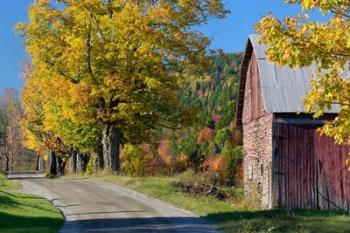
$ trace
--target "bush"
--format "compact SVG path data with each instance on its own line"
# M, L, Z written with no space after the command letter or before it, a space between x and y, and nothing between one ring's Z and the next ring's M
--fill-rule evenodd
M163 163L161 169L159 169L159 173L162 175L169 176L173 176L176 174L186 171L190 165L190 161L187 155L183 154L180 154L180 155L174 158L170 156L164 157L163 155L162 161Z
M190 166L194 169L197 174L198 170L198 169L204 161L204 158L207 152L207 149L209 145L208 142L204 142L200 145L196 143L196 138L192 136L193 137L189 137L186 141L183 141L182 147L181 149L183 154L187 155L188 159L188 166Z
M189 166L190 162L189 157L185 154L181 153L183 154L181 154L175 158L174 165L173 165L175 168L175 172L177 173L184 172Z
M151 158L148 157L140 147L130 144L126 144L123 148L121 154L121 158L122 162L121 165L122 171L126 174L130 176L137 176L141 177L146 175L147 173L148 166L150 162Z
M227 163L225 158L222 156L208 156L205 161L203 165L203 169L206 171L208 171L214 173L218 173L222 172L225 168Z
M206 157L205 161L202 166L202 170L207 173L207 175L211 176L211 180L213 180L213 184L236 186L241 184L242 177L241 176L241 167L243 156L242 147L232 148L229 142L226 141L223 152L219 155L215 156L210 156Z
M262 198L258 183L254 180L247 180L245 184L245 197L242 203L242 205L245 209L250 210L260 210L262 206L261 205L261 198Z
M225 145L225 142L231 137L231 133L229 129L227 128L223 128L219 130L218 130L215 137L215 144L219 147L220 151L221 153Z
M231 143L226 142L223 150L222 155L225 159L226 163L225 169L223 171L223 176L227 183L231 185L237 185L241 183L241 167L243 159L243 150L242 146L238 146L234 148L229 144Z

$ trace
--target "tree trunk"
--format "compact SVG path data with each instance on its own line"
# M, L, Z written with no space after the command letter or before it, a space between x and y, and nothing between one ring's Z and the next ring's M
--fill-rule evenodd
M117 130L113 125L109 124L105 124L102 128L102 145L103 149L104 167L105 170L111 172L119 172L120 170L120 164L119 157L120 153L121 135L121 130L117 128Z
M90 155L81 153L78 153L76 156L76 163L77 173L78 173L82 174L86 172L88 163L90 159Z
M6 160L6 168L5 166L6 172L10 171L10 161L8 156L7 155L5 156Z
M49 174L52 176L56 176L58 173L57 167L58 167L57 161L57 157L55 153L51 150L49 150Z
M64 159L58 158L58 168L59 174L60 176L64 176L65 175L65 171L66 161L62 160Z
M56 168L57 176L60 176L60 163L58 155L55 153L56 159Z
M77 172L77 157L76 153L73 152L70 157L69 160L69 173L72 174L76 174Z
M81 153L77 153L76 156L76 173L78 174L82 174L83 172L83 161Z
M104 169L103 156L103 149L101 144L99 142L95 149L93 157L93 169L94 173L98 174L99 173Z
M87 170L88 165L90 160L90 156L91 158L90 154L86 153L84 154L82 154L83 166L82 165L83 171L84 174Z
M39 155L37 155L36 166L36 171L39 172L42 170L42 157Z

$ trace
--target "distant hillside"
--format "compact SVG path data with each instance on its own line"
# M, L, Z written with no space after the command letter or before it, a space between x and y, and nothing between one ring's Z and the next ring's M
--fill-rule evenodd
M241 53L225 53L219 49L212 57L212 60L214 64L212 68L209 69L203 79L191 79L184 86L181 95L181 103L184 105L194 107L200 109L199 119L201 124L213 128L213 124L216 124L216 130L228 126L234 119L234 115L236 108L236 103L238 92L239 79L238 76L242 55Z
M241 143L242 144L241 130L235 126L235 115L239 81L238 75L242 57L242 53L225 53L222 51L217 51L211 55L212 65L200 79L197 75L187 80L182 87L180 94L180 102L183 106L191 108L196 116L192 116L196 120L190 125L177 130L164 130L158 139L158 154L164 162L169 174L183 171L190 168L197 172L209 172L210 176L220 180L219 182L229 184L237 184L241 181L240 168L242 157Z

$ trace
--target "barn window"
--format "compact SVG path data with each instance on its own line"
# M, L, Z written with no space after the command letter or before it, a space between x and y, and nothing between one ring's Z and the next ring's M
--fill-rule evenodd
M261 177L262 175L263 177L264 171L264 167L262 163L260 166Z

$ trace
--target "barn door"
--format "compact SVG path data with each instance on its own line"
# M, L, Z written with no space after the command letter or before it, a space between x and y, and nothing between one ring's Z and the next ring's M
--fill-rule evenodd
M273 164L272 185L273 207L277 207L289 209L300 208L323 209L345 210L350 211L350 173L345 162L349 155L350 151L350 146L344 146L336 145L333 139L325 136L319 136L317 130L314 128L284 124L275 124L273 134Z
M285 124L274 124L273 151L273 180L272 184L273 196L273 206L276 207L289 209L298 208L315 208L317 194L315 185L317 176L314 172L316 171L315 162L315 154L313 144L312 130Z

